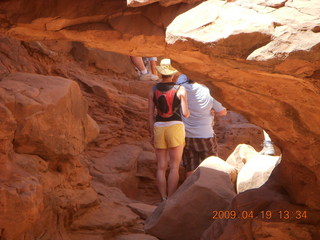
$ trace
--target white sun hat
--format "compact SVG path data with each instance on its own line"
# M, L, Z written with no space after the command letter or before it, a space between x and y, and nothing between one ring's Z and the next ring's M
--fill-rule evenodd
M162 75L164 75L169 76L174 74L178 72L176 69L171 66L171 60L169 59L162 59L159 66L156 66L157 71Z

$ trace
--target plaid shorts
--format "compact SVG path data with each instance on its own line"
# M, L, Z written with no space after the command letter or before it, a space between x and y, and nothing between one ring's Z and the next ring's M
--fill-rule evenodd
M213 138L186 138L186 144L183 153L182 161L183 159L183 165L185 168L187 172L192 171L197 168L202 161L208 157L212 156L216 156L218 155L217 148L217 143L215 137L211 137Z

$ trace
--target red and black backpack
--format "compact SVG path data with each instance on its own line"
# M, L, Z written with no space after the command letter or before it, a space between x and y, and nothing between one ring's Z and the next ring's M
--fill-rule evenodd
M166 91L162 91L157 88L157 84L153 87L154 93L154 97L153 99L155 104L158 111L158 115L163 118L168 118L174 115L178 108L174 106L174 100L176 93L181 85L175 85L170 89Z

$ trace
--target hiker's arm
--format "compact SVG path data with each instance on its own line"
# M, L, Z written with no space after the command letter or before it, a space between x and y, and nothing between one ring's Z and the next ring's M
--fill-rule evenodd
M226 116L227 114L227 109L223 109L223 110L216 113L217 116Z
M224 108L220 102L213 98L212 97L213 104L211 112L211 113L214 117L214 113L216 116L220 116L220 117L228 115L227 114L227 109L225 107Z
M149 93L148 100L148 117L149 123L150 137L151 135L150 141L153 146L154 130L153 132L154 124L154 116L155 106L153 100L153 87Z
M182 86L181 85L177 93L177 97L180 99L181 103L182 115L186 118L187 118L191 115L190 114L188 107L187 93L184 87Z

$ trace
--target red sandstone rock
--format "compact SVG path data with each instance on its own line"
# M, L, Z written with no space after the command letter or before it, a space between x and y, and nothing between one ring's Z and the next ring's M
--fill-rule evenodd
M259 240L276 238L279 239L289 239L296 240L301 239L312 240L317 239L320 235L320 230L315 226L305 225L307 224L291 223L268 222L256 220L252 224L253 238Z
M22 73L18 73L3 77L0 86L7 91L2 91L1 101L11 110L15 119L20 126L15 133L15 142L14 147L16 151L21 153L36 154L46 159L66 158L80 154L83 151L86 144L95 138L98 132L98 127L94 121L87 115L87 105L81 94L79 87L76 83L68 80L56 77L48 77L32 74Z
M155 180L156 176L156 172L157 166L156 157L154 152L144 151L140 154L137 167L137 172L136 176L141 177L147 178L153 180Z
M14 132L17 126L16 127L16 122L9 109L4 106L5 105L0 104L0 120L1 118L0 125L0 158L0 179L5 179L9 177L11 172L11 165L9 161L9 156L8 156L13 150L12 139L13 141L14 136Z
M155 237L150 235L138 233L134 234L131 234L118 236L116 239L117 240L157 240L159 239Z
M232 154L235 150L239 144L247 144L251 146L255 149L260 150L263 139L263 134L262 129L255 125L251 123L241 115L232 111L228 111L228 115L222 118L220 117L215 118L215 123L214 130L217 135L218 147L218 153L220 158L224 159L228 159ZM212 95L215 95L214 91ZM234 166L236 165L230 164Z
M137 7L151 4L155 2L159 2L161 4L159 5L168 6L176 4L181 3L181 2L190 4L194 3L201 2L201 0L127 0L127 5L130 7Z
M138 220L138 216L134 213L128 208L108 199L104 199L101 204L95 207L90 209L82 215L76 216L72 223L71 228L73 231L78 230L95 229L99 229L107 231L115 231L113 232L121 231L121 227L128 227L134 225L137 220Z
M112 151L107 155L103 157L98 159L94 159L91 167L90 168L90 172L94 179L110 187L117 187L121 189L127 196L135 197L138 181L136 177L137 165L138 157L142 149L137 146L131 145L120 145L117 147L112 149Z
M0 211L0 215L1 237L8 239L19 239L35 224L41 219L41 215L44 209L44 205L43 198L44 198L43 187L39 180L35 177L21 170L15 163L12 167L12 176L5 181L6 184L1 183L0 190L0 202L1 206Z
M156 206L140 203L132 203L127 206L132 209L132 211L139 215L141 218L145 220L146 219L151 215L154 210L155 210Z

